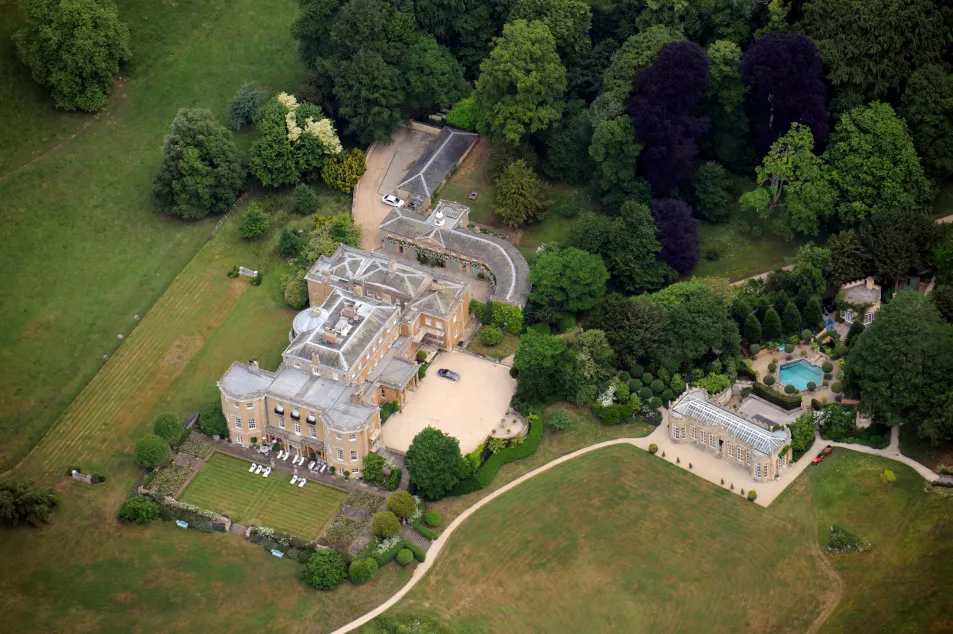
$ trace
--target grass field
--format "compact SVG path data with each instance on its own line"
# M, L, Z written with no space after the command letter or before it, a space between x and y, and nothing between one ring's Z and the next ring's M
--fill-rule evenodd
M519 337L508 332L503 332L501 341L496 346L488 346L483 344L480 340L479 333L476 334L468 345L467 349L478 354L501 360L515 353L519 343Z
M431 571L390 613L436 616L453 632L527 631L542 632L585 631L809 631L816 618L823 632L943 632L953 627L953 515L949 512L953 498L924 492L922 479L910 468L886 459L848 451L837 452L820 465L807 470L767 511L630 446L617 446L593 452L540 475L480 510L457 530ZM822 553L831 523L838 523L872 542L872 552L835 555ZM878 475L886 467L896 471L898 481L891 487L883 486Z
M244 80L255 80L268 90L295 89L307 73L298 61L288 28L298 12L295 0L195 0L189 3L167 0L144 3L120 0L120 15L129 25L134 58L125 66L107 107L97 114L56 112L46 92L34 84L16 57L9 37L23 19L14 1L0 1L0 76L0 120L0 222L6 247L0 253L5 282L0 331L0 473L19 461L42 437L102 365L104 355L116 352L119 334L128 335L137 323L134 317L149 310L205 241L216 219L188 224L154 215L149 186L160 162L162 141L178 108L206 107L218 114Z
M270 527L297 535L307 540L316 538L325 524L337 511L347 496L347 492L316 482L308 482L303 489L289 484L290 478L283 472L274 472L267 478L249 473L249 461L217 452L191 481L179 498L182 502L219 512L239 523Z

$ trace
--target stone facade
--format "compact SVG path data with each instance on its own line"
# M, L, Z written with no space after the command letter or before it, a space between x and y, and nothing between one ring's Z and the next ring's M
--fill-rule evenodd
M790 434L787 429L770 430L758 423L709 401L704 390L693 389L685 393L670 409L670 437L674 442L694 444L697 448L748 472L755 481L764 482L779 476L791 461Z

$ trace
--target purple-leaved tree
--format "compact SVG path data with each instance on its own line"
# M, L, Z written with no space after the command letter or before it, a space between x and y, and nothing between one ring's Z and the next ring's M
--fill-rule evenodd
M674 42L661 49L653 65L639 74L636 80L636 92L629 101L628 112L632 119L638 140L644 144L639 160L639 170L652 187L653 195L659 198L666 197L691 167L698 150L696 138L708 130L709 122L707 118L694 116L692 110L698 102L709 81L708 60L703 49L691 42Z
M810 128L817 147L824 148L829 131L826 108L826 93L822 78L822 63L814 43L806 36L790 33L772 32L757 40L747 51L741 65L743 81L750 87L748 101L755 146L762 156L766 154L772 144L789 130L793 122L798 122Z
M697 221L693 216L690 206L684 202L676 199L658 199L652 201L651 210L658 229L658 239L663 247L657 257L667 263L680 274L686 274L694 268L699 259L699 244L697 230Z

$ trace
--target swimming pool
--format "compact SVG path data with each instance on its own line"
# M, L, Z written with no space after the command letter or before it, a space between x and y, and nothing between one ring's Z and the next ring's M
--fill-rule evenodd
M817 386L822 385L822 369L819 367L805 360L801 359L781 366L779 376L779 383L786 385L791 385L800 390L806 390L809 382L813 382Z

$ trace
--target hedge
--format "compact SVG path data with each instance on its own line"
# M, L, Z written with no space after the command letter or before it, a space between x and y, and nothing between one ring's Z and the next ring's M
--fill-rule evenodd
M395 559L400 550L405 549L410 550L419 562L424 562L426 555L421 549L408 540L401 540L395 544L392 548L379 555L373 555L373 558L377 560L379 566L383 566ZM374 542L372 541L369 548L373 548Z
M420 534L432 541L437 539L440 536L436 532L427 527L424 523L419 517L418 519L413 521L412 524L413 528L417 530Z
M753 393L757 396L784 409L789 410L797 409L801 406L802 400L800 396L794 395L785 395L756 382L753 386Z
M413 553L408 549L400 549L396 557L397 562L401 565L406 565L410 563L413 559Z
M447 495L454 496L463 495L477 491L488 485L493 479L504 464L528 457L536 451L542 439L544 426L541 408L533 406L528 417L530 421L530 429L521 445L508 447L493 454L480 466L472 476L460 481ZM533 416L537 418L538 423L531 420Z
M754 381L756 381L758 377L756 372L752 368L746 364L742 364L737 367L737 375L739 378L744 377L749 378Z

